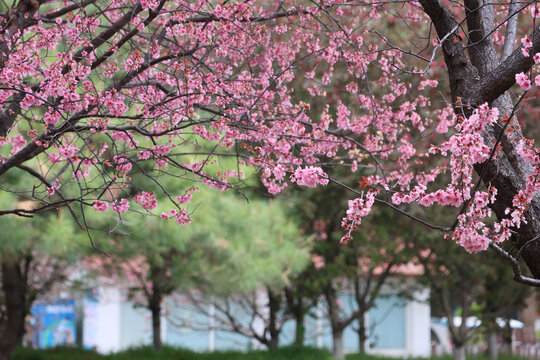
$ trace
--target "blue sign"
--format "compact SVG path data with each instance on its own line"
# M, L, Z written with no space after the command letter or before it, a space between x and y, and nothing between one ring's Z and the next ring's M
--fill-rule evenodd
M52 301L36 303L32 309L32 314L34 318L34 335L37 336L37 348L45 348L63 346L70 346L75 344L76 329L75 318L75 301L72 299L57 299Z

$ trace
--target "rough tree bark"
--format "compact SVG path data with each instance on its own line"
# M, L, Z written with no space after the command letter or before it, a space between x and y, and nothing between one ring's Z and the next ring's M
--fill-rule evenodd
M468 0L464 2L467 10L468 37L470 42L467 47L457 33L460 28L453 13L438 0L421 0L420 2L425 12L431 19L440 39L445 39L442 47L449 78L451 94L456 114L469 116L477 106L486 103L498 107L502 114L510 115L511 103L506 91L515 84L515 74L526 71L534 64L532 57L524 57L519 48L501 62L497 57L491 41L491 33L493 26L493 4L484 0ZM498 191L497 201L491 207L499 219L504 218L506 209L511 206L513 197L523 188L527 177L531 172L532 168L516 154L513 139L522 136L517 132L510 135L507 133L502 136L502 154L475 167L485 183L496 187ZM540 241L530 243L524 248L525 244L540 233L540 200L535 198L525 216L527 222L519 228L512 240L518 249L523 249L522 256L534 277L540 280ZM501 129L495 127L485 130L484 136L486 143L494 145ZM534 43L530 53L540 52L540 27L536 27L530 37ZM509 125L519 129L519 124L514 116Z

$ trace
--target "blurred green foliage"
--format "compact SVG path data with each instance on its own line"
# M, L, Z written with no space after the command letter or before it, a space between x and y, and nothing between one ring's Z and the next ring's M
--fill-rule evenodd
M26 348L19 348L14 351L11 358L13 360L155 360L247 360L332 360L333 358L327 350L305 347L291 347L284 347L274 351L252 351L248 352L230 351L221 351L209 353L197 353L189 350L166 347L160 350L155 350L149 347L136 348L113 354L105 355L101 355L92 351L73 348L59 348L43 350L38 350Z
M246 352L232 351L220 351L208 353L199 353L184 349L168 347L158 350L148 347L136 348L113 354L102 355L90 350L84 350L76 348L58 348L42 350L38 350L27 348L17 348L12 355L12 360L279 360L334 360L327 350L310 347L288 346L272 351L263 350ZM348 354L345 360L395 360L399 358L362 354ZM452 360L452 355L427 358L408 358L412 360L421 360L425 359L436 360ZM522 358L517 356L505 355L500 355L499 360L517 360ZM486 356L467 356L472 360L487 360Z

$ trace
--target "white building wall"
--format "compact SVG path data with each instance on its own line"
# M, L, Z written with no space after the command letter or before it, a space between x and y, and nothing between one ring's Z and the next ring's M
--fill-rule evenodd
M396 348L392 349L382 348L370 348L368 339L367 352L371 354L394 357L430 357L431 353L431 317L429 301L429 289L420 289L413 292L412 299L407 300L405 306L405 322L404 326L405 338L405 348L400 349ZM389 294L400 288L400 284L396 284L383 286L383 293ZM401 286L411 286L413 280L410 279L403 282Z
M103 286L98 289L98 303L93 306L92 311L91 322L95 330L92 337L93 344L84 344L94 346L96 350L102 353L121 351L130 346L147 344L151 343L151 320L149 312L139 309L133 309L131 303L124 300L120 289L112 287ZM399 357L429 357L431 353L430 310L428 299L429 295L429 289L420 289L414 295L414 300L407 300L405 305L404 316L405 345L404 349L396 348L391 349L377 348L368 349L368 353ZM323 318L321 303L316 309L318 320L313 324L317 328L313 329L316 335L315 344L321 346L323 341L322 330ZM162 318L162 337L163 343L167 341L166 319ZM263 308L267 301L265 292L261 291L258 297L259 304ZM207 334L210 348L216 347L213 331ZM383 289L383 293L391 293L396 287L388 286ZM261 319L256 319L253 325L255 329L262 331L261 324L256 323ZM264 309L260 309L263 314ZM251 344L256 346L261 344Z
M416 292L414 295L415 300L407 303L406 310L406 356L415 357L429 357L431 354L431 332L430 334L431 320L430 307L428 302L429 296L429 289L425 289Z
M98 352L105 353L119 351L121 346L121 305L122 303L121 292L118 288L110 287L100 287L98 291L99 304L97 305L96 316L96 325L97 329L96 334L96 348Z

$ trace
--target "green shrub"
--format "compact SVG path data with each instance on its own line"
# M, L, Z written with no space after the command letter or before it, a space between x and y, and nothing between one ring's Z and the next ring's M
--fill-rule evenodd
M93 351L72 347L60 347L48 349L43 349L39 350L19 347L15 349L11 355L11 360L67 360L71 359L76 360L100 360L104 359L103 356Z
M150 347L142 347L129 349L121 352L107 355L101 355L95 352L76 348L57 348L53 349L37 350L26 348L17 348L12 355L12 360L334 360L328 351L309 347L288 346L272 351L261 350L257 351L242 352L236 351L219 351L208 353L199 353L184 349L169 347L165 347L160 350L156 350Z
M57 348L41 350L36 350L28 348L17 348L11 356L11 360L334 360L330 353L326 350L309 347L287 346L273 351L261 350L245 352L235 351L221 351L200 353L185 349L170 347L165 347L160 350L156 350L151 347L141 347L129 349L118 353L102 355L92 351L75 348ZM399 360L399 358L387 357L356 353L347 355L345 360ZM451 354L442 357L420 358L410 358L407 360L452 360ZM498 360L523 360L516 356L500 355ZM488 360L487 356L468 356L468 360Z

